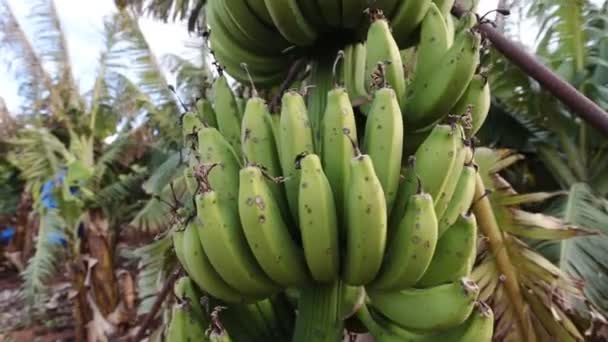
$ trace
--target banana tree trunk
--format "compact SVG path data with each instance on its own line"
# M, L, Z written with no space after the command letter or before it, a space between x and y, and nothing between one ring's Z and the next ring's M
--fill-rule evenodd
M15 233L8 246L6 252L10 255L10 259L17 268L22 271L31 251L31 239L27 238L33 234L27 232L33 228L30 223L30 214L32 210L32 204L33 200L31 194L28 192L23 192L21 195L20 201L17 207L15 218ZM26 248L28 244L30 248Z
M84 234L83 239L91 258L98 260L91 270L90 279L90 286L93 292L93 297L101 313L105 316L113 312L118 304L118 293L117 282L114 271L113 258L113 243L109 227L109 223L107 218L101 209L89 209L84 216Z

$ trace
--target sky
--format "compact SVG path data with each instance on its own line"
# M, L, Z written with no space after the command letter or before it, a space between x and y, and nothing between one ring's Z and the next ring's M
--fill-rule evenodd
M102 41L103 21L104 17L116 11L113 0L55 0L59 15L67 37L68 47L73 68L73 73L82 90L91 89ZM168 53L187 55L192 52L184 45L189 39L185 22L165 23L145 17L140 19L140 25L153 52L160 57ZM19 107L20 99L18 95L17 84L10 68L10 57L0 51L0 74L4 76L0 78L0 97L3 97L10 112L16 112ZM29 9L28 0L6 0L12 8L28 35L33 35L33 27L27 24L27 17ZM494 8L498 0L481 0L479 10L482 14ZM167 75L170 79L172 75Z

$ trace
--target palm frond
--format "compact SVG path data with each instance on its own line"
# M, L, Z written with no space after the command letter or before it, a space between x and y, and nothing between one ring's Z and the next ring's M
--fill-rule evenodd
M582 237L566 240L554 245L558 250L560 268L569 274L585 281L585 292L593 304L600 309L604 315L608 315L608 304L606 300L608 296L608 289L605 285L605 280L608 276L608 259L605 252L608 248L608 205L608 201L597 197L585 183L576 183L570 188L568 197L556 202L550 212L573 224L600 230L603 234L599 236L589 237Z
M40 185L40 184L59 172L69 159L74 159L64 144L54 135L44 128L23 129L14 139L8 141L13 147L7 156L8 160L20 170L21 176L28 184L29 187Z
M164 136L169 137L174 140L179 138L179 114L181 109L169 88L169 86L160 64L151 49L136 19L128 11L122 10L119 17L122 27L121 39L129 45L122 50L130 59L129 70L135 74L136 83L141 93L146 94L156 106L147 108L150 118Z
M200 48L196 50L200 53L199 61L191 61L174 54L168 54L163 57L163 64L167 66L170 72L176 74L176 81L177 89L181 96L185 99L193 100L197 98L204 97L206 89L211 86L209 85L212 76L207 66L207 59L204 51L206 50Z
M90 201L92 206L105 208L110 207L119 203L129 202L129 199L133 199L138 192L141 192L141 185L148 175L145 171L138 173L132 173L124 175L114 182L96 191Z
M134 256L139 258L139 272L137 281L138 295L140 302L138 309L138 314L144 314L149 312L159 289L163 284L163 282L176 264L176 260L172 250L173 245L170 232L161 238L139 248L134 251Z
M64 108L82 108L82 101L78 91L78 87L73 77L71 64L67 40L55 4L54 0L32 0L29 18L36 29L34 44L39 55L44 63L52 65L52 70L56 70L56 77L55 81L57 90L64 102Z
M523 158L509 150L493 150L481 148L476 151L476 161L479 165L483 182L491 192L488 197L503 239L503 247L521 292L517 300L523 301L525 308L523 313L517 312L512 304L512 292L507 291L502 273L493 254L482 240L475 269L471 277L480 285L481 291L480 299L491 304L496 314L496 327L494 340L525 340L518 329L513 329L515 325L523 322L529 334L535 335L538 340L545 340L549 337L557 338L561 341L582 341L584 333L574 323L573 315L575 308L578 315L589 312L590 306L575 307L575 300L584 300L583 284L580 278L561 269L553 264L545 257L532 249L529 242L563 240L565 244L598 232L581 228L570 221L566 221L553 216L525 211L524 206L558 196L563 196L562 192L548 193L519 194L499 173ZM595 234L590 240L598 239Z
M16 77L21 81L19 85L19 93L23 99L21 109L25 114L52 113L56 113L57 106L62 105L54 89L53 81L51 77L43 67L43 62L37 54L33 46L13 12L7 0L0 0L0 48L4 51L12 51L12 54L5 56L10 59L10 64Z
M22 274L24 281L22 291L24 298L31 304L40 303L40 297L44 298L46 289L48 289L47 282L57 272L59 265L61 245L55 243L53 238L64 233L66 229L66 224L57 209L51 209L42 213L40 216L39 230L35 247L35 253L29 260L26 268Z

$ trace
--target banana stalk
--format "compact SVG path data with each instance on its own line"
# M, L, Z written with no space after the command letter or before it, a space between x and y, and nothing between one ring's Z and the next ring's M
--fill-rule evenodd
M315 284L311 287L301 288L298 306L298 313L296 321L294 334L292 342L330 342L341 341L344 327L343 322L339 312L342 283L339 281L326 285Z
M488 239L490 249L495 258L496 265L502 275L504 275L504 286L516 313L517 317L517 328L520 332L520 336L523 336L526 340L530 340L532 332L528 330L527 320L525 315L525 311L522 292L518 282L517 275L514 266L510 260L501 231L499 227L490 202L486 194L486 190L481 175L477 174L475 198L477 199L473 207L473 212L477 218L479 231Z

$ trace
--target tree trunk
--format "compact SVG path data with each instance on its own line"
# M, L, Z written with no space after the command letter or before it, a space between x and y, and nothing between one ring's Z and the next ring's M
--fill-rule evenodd
M84 216L84 233L83 240L91 258L98 260L91 270L90 279L90 287L93 292L93 297L104 317L113 312L118 303L118 293L116 277L115 278L113 263L113 245L111 235L109 231L109 223L102 209L89 209Z
M27 252L24 248L29 241L30 246L32 242L27 239L33 234L28 234L31 229L30 220L30 213L32 210L32 204L33 200L31 195L29 192L23 191L21 195L20 201L16 209L16 211L14 223L15 233L7 247L6 251L14 265L21 271L23 270L29 255L25 252Z

